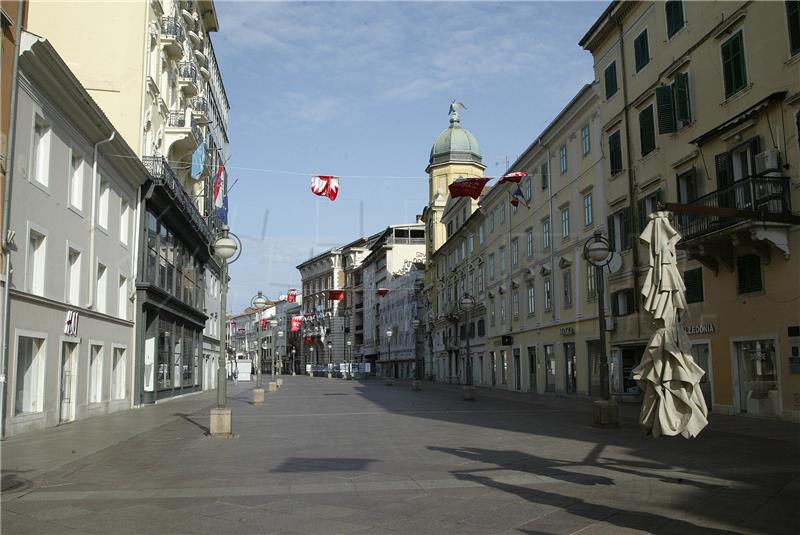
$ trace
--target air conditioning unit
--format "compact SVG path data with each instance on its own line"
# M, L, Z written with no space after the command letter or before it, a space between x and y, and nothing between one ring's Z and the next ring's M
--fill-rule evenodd
M780 171L780 152L776 149L771 149L755 155L755 171L757 176L772 175L779 175Z

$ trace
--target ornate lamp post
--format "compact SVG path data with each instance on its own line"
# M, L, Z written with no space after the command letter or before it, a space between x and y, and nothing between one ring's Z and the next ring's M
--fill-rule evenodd
M292 375L295 376L296 374L295 358L296 350L296 349L293 345L291 349L292 359Z
M470 311L475 304L475 298L468 294L465 294L460 301L460 306L465 312L466 353L465 370L465 381L463 387L463 400L475 400L475 392L473 384L473 380L472 363L470 349L470 336L469 327Z
M612 250L609 242L600 231L596 231L593 236L585 243L583 253L584 257L595 269L598 309L600 360L601 400L595 402L593 408L593 420L595 425L606 426L618 426L618 408L615 402L611 400L609 386L609 368L606 347L606 331L605 326L604 285L603 268L612 260Z
M418 391L422 390L422 384L424 376L424 364L420 354L417 340L418 330L421 322L417 319L413 319L411 323L413 329L414 337L413 337L415 361L415 374L412 387L414 391Z
M332 348L333 346L331 341L328 341L327 345L328 353L328 371L327 376L329 379L332 378Z
M228 278L228 264L236 261L241 254L241 242L237 236L229 231L229 227L223 223L211 247L211 251L219 260L221 264L221 274L220 321L224 324L220 330L220 339L217 378L217 407L211 410L210 419L210 433L212 437L229 437L232 433L232 416L231 409L226 406L227 400L227 376L226 372L227 352L227 343L226 336L227 332L226 317Z
M283 381L281 376L283 368L283 364L280 351L282 340L284 336L284 330L278 330L277 335L278 341L276 345L276 350L274 355L273 353L273 378L277 373L277 378L275 380L279 388L281 386ZM277 363L275 362L277 357ZM276 364L277 366L277 372L276 369Z
M352 340L348 339L346 342L347 350L347 356L349 372L347 375L347 379L350 380L352 379L354 374L353 370L352 351Z
M314 356L313 358L314 347L310 345L309 350L309 360L313 363L309 366L309 370L308 372L310 377L313 377L314 363L315 365Z
M256 329L257 333L256 352L256 360L254 363L256 370L256 388L251 391L251 400L253 404L262 404L264 401L264 391L262 387L262 354L264 343L262 340L262 320L258 315L266 306L268 301L261 291L258 291L256 295L251 300L251 307L257 309L256 318Z
M388 375L386 375L386 380L385 384L390 386L394 384L394 378L392 365L391 360L391 339L393 335L393 331L390 329L386 329L385 333L387 340L387 366L389 370Z

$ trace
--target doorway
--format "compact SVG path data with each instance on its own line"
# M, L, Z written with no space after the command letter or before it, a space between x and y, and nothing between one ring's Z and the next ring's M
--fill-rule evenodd
M546 382L546 392L555 392L556 378L556 369L554 351L554 345L544 345Z
M536 347L529 346L527 349L528 356L529 374L529 391L533 393L538 393L537 374L537 370L538 364L536 356Z
M563 343L565 366L565 389L566 393L576 393L577 375L577 367L575 347L575 342Z
M77 363L77 352L78 344L70 342L62 342L61 357L61 380L60 403L60 423L69 422L75 420L76 391Z
M497 368L496 355L495 351L490 353L491 365L491 385L494 386L496 385L496 372Z
M514 390L521 390L521 371L520 366L521 362L520 355L520 350L516 347L513 351L513 363L514 385Z
M599 341L595 340L587 342L587 343L589 378L589 395L593 397L599 397L602 395L602 391L600 357L600 345Z
M692 345L691 349L691 353L696 364L702 368L705 372L700 382L701 391L705 400L709 413L712 409L712 389L710 351L710 345L707 343L697 343Z

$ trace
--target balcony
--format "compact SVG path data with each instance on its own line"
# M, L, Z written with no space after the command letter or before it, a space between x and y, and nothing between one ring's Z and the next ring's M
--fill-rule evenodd
M205 47L202 42L194 48L193 54L198 64L202 68L208 64L208 58L205 53Z
M183 53L183 49L182 45L185 38L184 28L177 17L169 16L162 16L161 21L161 35L162 45L168 56L175 57L181 57Z
M675 225L683 237L678 246L688 251L690 257L698 259L711 270L718 271L720 264L733 271L734 247L750 249L769 262L771 248L779 250L785 257L789 257L788 228L791 217L790 180L786 177L776 176L745 177L723 188L702 196L686 206L686 213L675 214Z
M167 126L165 130L165 144L168 150L173 154L180 156L187 154L195 150L201 142L203 138L199 125L195 119L187 117L186 111L179 110L168 112L167 119Z
M212 237L208 224L201 214L193 201L183 188L174 172L162 156L144 156L143 163L155 184L164 188L191 226L208 244Z
M178 82L181 89L186 96L193 96L198 94L198 70L192 62L185 61L178 64Z

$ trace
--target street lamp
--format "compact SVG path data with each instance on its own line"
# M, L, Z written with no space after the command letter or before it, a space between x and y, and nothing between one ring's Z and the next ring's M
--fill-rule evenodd
M413 330L413 343L415 359L415 377L412 388L416 391L422 390L422 383L424 375L423 362L420 357L417 339L418 329L420 325L420 321L417 319L413 319L411 323Z
M258 291L256 295L251 300L251 306L257 310L256 317L256 326L257 336L256 349L257 361L254 363L256 368L256 388L251 391L251 400L253 404L262 404L264 401L264 391L262 387L262 350L265 349L265 342L262 341L262 320L258 314L267 306L268 302L262 291Z
M596 231L590 239L584 244L583 257L595 268L596 286L598 305L599 339L600 350L601 400L594 403L593 408L593 420L595 425L606 426L618 426L618 408L615 402L611 400L609 388L609 371L608 358L606 350L604 290L604 282L603 269L611 260L613 255L609 241L604 237L600 231Z
M347 350L347 357L349 372L347 375L347 379L350 380L353 378L354 373L353 373L352 350L352 342L349 338L346 342Z
M393 381L394 377L393 369L391 361L391 339L393 335L393 331L390 329L385 330L385 335L387 339L387 365L389 370L390 370L385 383L387 385L393 385Z
M327 376L329 379L332 378L332 348L333 346L331 341L328 341L327 345L328 353L328 371Z
M309 359L311 363L309 366L308 371L310 377L313 377L314 365L315 364L314 357L314 349L313 345L309 347Z
M460 302L460 306L465 312L466 355L465 368L465 380L463 388L463 400L475 400L475 392L473 382L472 363L470 349L469 314L475 303L475 298L468 294L464 294Z
M277 369L279 370L278 374L277 383L279 387L282 386L282 379L280 376L282 373L283 365L281 357L280 348L282 345L282 340L281 340L284 336L284 330L278 330L277 333L278 341L276 345L276 354L273 358L273 362L275 361L275 357L277 357Z
M293 345L291 349L292 359L292 375L294 376L296 375L295 364L295 358L296 350L294 346Z
M227 400L227 375L226 371L227 355L227 342L226 337L227 331L226 318L228 275L228 264L237 261L241 253L241 242L237 236L229 231L229 227L223 223L211 246L210 252L219 259L221 264L220 305L220 316L223 326L220 330L219 352L217 378L217 407L211 410L210 419L210 433L212 437L229 437L232 433L232 416L231 409L226 406Z

